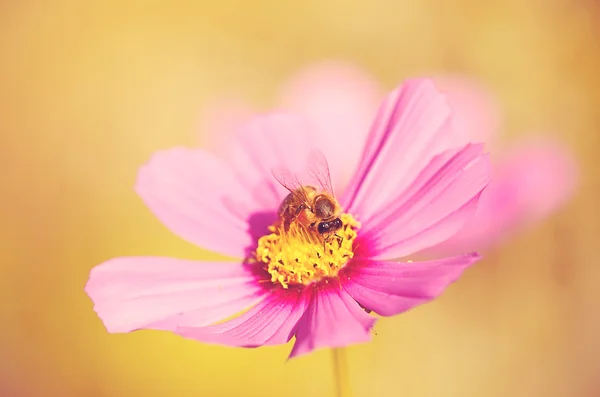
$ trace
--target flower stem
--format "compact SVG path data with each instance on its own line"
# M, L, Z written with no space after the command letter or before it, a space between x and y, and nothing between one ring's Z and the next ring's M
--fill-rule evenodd
M333 357L334 377L335 381L336 391L336 397L351 397L351 393L350 386L347 363L346 356L346 352L344 348L332 348Z

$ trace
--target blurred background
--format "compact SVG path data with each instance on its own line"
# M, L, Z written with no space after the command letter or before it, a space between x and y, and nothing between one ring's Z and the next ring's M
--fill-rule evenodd
M502 140L509 141L539 130L561 141L574 153L581 169L580 187L573 199L556 214L486 253L486 257L437 301L398 317L379 321L373 343L351 347L348 353L354 396L599 396L600 356L600 262L600 166L600 4L590 0L393 1L315 0L293 2L225 0L217 1L4 1L0 2L0 209L0 395L8 397L99 396L328 396L334 393L330 352L322 351L285 363L290 346L249 350L203 345L165 333L144 331L123 335L107 335L83 290L90 268L111 257L129 255L162 255L202 259L212 256L170 234L145 207L132 188L137 169L157 149L203 143L203 111L218 98L238 98L262 110L273 106L280 86L296 72L316 61L338 59L351 62L371 74L387 90L409 77L438 73L462 73L478 79L497 96L504 115Z

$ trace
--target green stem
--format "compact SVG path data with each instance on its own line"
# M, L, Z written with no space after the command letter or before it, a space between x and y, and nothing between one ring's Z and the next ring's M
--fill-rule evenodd
M334 377L335 381L336 391L336 397L351 397L352 393L351 394L350 386L347 363L346 356L346 352L344 348L332 348L333 357Z

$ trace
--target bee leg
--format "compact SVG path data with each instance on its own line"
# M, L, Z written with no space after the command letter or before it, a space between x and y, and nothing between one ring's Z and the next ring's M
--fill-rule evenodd
M332 235L330 234L326 234L328 235L324 236L323 242L323 246L324 252L326 249L326 244L331 241Z
M340 248L343 241L343 237L340 236L336 234L334 234L334 236L337 240L338 241L338 245Z
M326 249L326 245L329 240L330 236L328 235L329 236L324 236L323 241L323 250L325 253Z
M307 208L306 205L302 204L298 206L295 211L295 215L298 216L301 212Z

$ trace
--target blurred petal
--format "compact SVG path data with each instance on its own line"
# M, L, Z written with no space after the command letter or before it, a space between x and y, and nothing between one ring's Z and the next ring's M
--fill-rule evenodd
M284 86L281 96L281 106L285 109L303 116L315 127L318 138L317 144L329 160L332 178L335 184L335 190L341 193L358 164L361 152L367 137L369 128L376 113L383 94L382 90L375 80L364 71L349 63L328 61L309 66L296 75Z
M287 290L274 292L247 312L227 322L207 327L184 327L177 329L177 333L185 337L191 338L202 342L241 347L254 347L266 345L274 345L287 343L295 333L297 323L304 313L308 303L305 295L299 290Z
M427 79L413 79L406 82L387 96L381 107L369 134L359 167L346 192L342 199L342 205L348 212L359 215L362 221L384 208L410 184L434 156L447 149L459 146L454 141L450 124L450 109L446 101L446 97L437 91L432 81Z
M219 321L238 313L263 299L264 290L258 285L255 276L240 263L202 262L159 257L122 257L110 260L93 268L85 290L94 303L94 308L109 332L128 332L140 329L175 330L177 326L186 325L202 326Z
M221 160L212 154L199 149L176 148L156 153L147 164L140 169L135 189L149 208L171 231L186 240L201 247L238 258L245 257L247 249L252 248L255 237L248 223L251 215L265 209L239 181L232 169ZM245 174L250 178L254 169L248 169Z
M381 208L379 213L365 220L360 218L364 225L360 232L361 241L365 241L371 257L386 259L403 257L443 242L458 232L470 218L474 214L479 196L488 183L490 171L489 157L483 153L483 145L468 145L460 150L449 150L433 159L406 190L387 207Z
M357 260L351 263L342 273L340 277L346 290L352 297L364 307L381 315L388 316L395 315L432 300L437 297L452 283L456 281L465 269L481 258L476 254L468 254L455 257L423 262L402 262Z
M314 149L314 138L312 126L300 116L284 113L273 113L268 115L255 117L238 131L236 143L232 148L231 160L241 183L250 191L255 199L259 201L264 208L270 208L274 213L283 199L289 192L277 182L272 173L274 169L285 169L291 172L299 172L305 168L309 155Z
M436 87L439 91L447 95L447 99L452 111L452 128L458 143L463 144L471 142L483 142L490 143L498 133L500 126L500 110L498 105L491 94L475 81L466 77L452 76L441 76L434 79Z
M242 101L230 99L232 100L224 100L210 104L203 111L201 127L200 139L208 149L215 153L226 155L230 152L230 146L234 141L237 130L247 122L251 120L255 113L251 106Z
M297 324L296 341L290 354L290 358L306 354L316 349L327 347L331 348L348 346L352 344L366 342L371 339L370 332L376 320L365 312L336 281L319 285L312 291L312 298L304 315Z
M505 237L522 227L540 220L549 215L570 198L574 191L578 181L575 160L572 155L559 145L548 141L537 141L518 146L500 160L494 171L494 178L482 194L476 214L457 235L441 246L432 248L437 252L458 252L467 248L481 250L498 243Z

